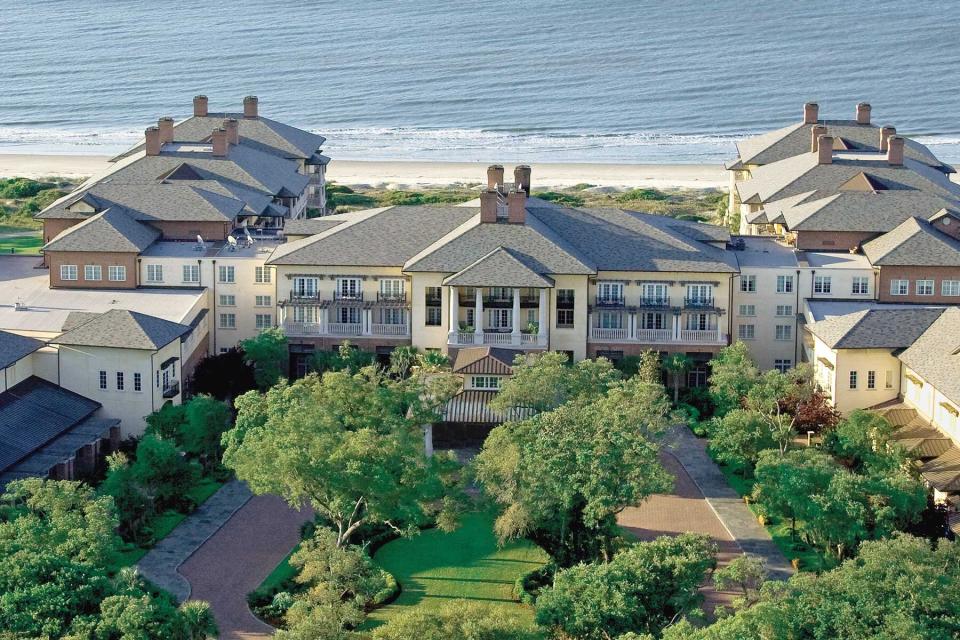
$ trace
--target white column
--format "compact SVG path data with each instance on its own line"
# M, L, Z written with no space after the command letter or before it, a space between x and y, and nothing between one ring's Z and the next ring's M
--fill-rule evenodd
M520 289L515 286L512 290L512 330L511 341L513 345L519 345L521 341L520 312Z
M449 289L449 337L451 340L455 338L457 333L459 330L459 304L458 291L456 287L451 286Z
M364 335L370 335L372 328L372 309L364 309L363 312L363 325L362 330Z
M483 291L481 287L476 287L475 292L475 344L483 344L483 326L484 322L483 315Z
M326 334L328 330L329 314L329 308L325 307L318 308L318 316L319 330L320 334Z
M715 313L716 325L716 341L720 343L721 337L721 328L720 315Z
M632 312L628 314L628 337L631 341L636 337L636 315Z
M539 290L538 343L544 347L546 344L547 335L549 320L548 289L542 288Z
M679 341L680 337L680 314L673 314L673 341Z

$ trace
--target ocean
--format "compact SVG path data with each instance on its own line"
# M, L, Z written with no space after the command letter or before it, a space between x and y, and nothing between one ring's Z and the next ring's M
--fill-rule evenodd
M208 94L211 110L240 110L243 95L259 95L261 114L324 134L333 158L377 160L676 163L715 163L732 156L735 139L799 121L804 101L818 101L822 117L852 118L857 101L872 102L874 120L920 139L945 161L960 161L960 50L956 40L960 3L870 1L818 2L643 2L620 0L598 2L485 0L389 1L233 0L229 3L140 0L10 0L0 14L0 152L112 154L131 145L158 116L187 117L193 94Z

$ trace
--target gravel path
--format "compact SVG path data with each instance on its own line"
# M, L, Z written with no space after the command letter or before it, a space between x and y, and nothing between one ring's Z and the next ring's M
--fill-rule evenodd
M245 596L257 587L298 542L301 524L313 516L309 509L298 511L292 509L281 499L275 496L255 496L248 501L212 536L180 566L179 571L192 587L190 598L209 602L219 627L221 640L247 640L271 637L274 630L250 613Z

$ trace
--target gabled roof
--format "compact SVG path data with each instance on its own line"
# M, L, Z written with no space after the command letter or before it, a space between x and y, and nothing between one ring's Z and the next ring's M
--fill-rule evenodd
M872 308L845 315L830 317L808 325L810 331L832 349L895 349L906 348L913 344L944 311L942 308Z
M903 363L915 371L930 384L936 388L951 401L960 407L960 308L953 307L947 309L910 345L898 357Z
M452 373L461 374L512 375L514 358L520 353L518 351L502 348L486 346L465 348L458 351L452 369Z
M298 235L309 236L318 234L342 223L342 219L332 219L329 217L311 218L290 220L284 225L283 232L285 236Z
M498 247L457 273L443 280L443 285L475 287L485 287L496 286L520 288L524 287L541 288L548 288L553 286L553 280L538 273L528 266L524 258L516 255L513 251L502 246Z
M211 113L204 117L193 116L174 125L174 140L180 142L208 142L214 130L222 127L226 118L238 119L240 144L284 158L311 159L326 140L323 136L306 131L262 116L255 118L244 118L242 113ZM115 161L124 158L143 149L142 143L111 159Z
M0 394L0 471L6 470L48 442L74 427L93 414L101 405L97 402L62 388L38 377L32 376Z
M113 206L63 231L42 247L43 251L115 252L122 253L140 253L153 243L160 235L159 231L135 220L135 214L120 206Z
M0 368L5 368L43 347L45 343L36 339L0 330Z
M82 323L50 341L54 344L106 347L146 350L157 350L190 332L192 327L135 312L117 309L108 311Z
M935 229L928 222L915 218L909 218L893 230L864 244L863 253L874 266L930 266L937 267L960 266L960 241Z
M811 151L811 125L800 122L757 136L737 142L739 157L735 164L731 164L730 168L738 168L743 165L767 165L784 159ZM879 127L872 124L862 125L853 120L821 120L817 123L827 127L827 134L835 137L835 148L838 139L843 141L842 148L879 152ZM921 162L940 171L954 173L952 167L943 163L925 146L907 137L904 150L905 157Z

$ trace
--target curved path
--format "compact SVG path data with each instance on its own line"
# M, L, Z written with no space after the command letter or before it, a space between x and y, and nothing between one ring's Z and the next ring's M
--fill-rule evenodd
M220 640L246 640L272 637L274 629L256 618L248 609L246 595L256 588L298 542L301 525L312 517L312 511L305 509L299 511L292 509L278 496L254 496L245 504L179 568L179 573L185 577L191 586L190 599L209 601L220 631Z

